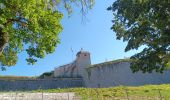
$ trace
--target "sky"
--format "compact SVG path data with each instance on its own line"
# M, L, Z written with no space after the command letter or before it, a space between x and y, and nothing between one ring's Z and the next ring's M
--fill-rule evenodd
M129 57L140 51L141 50L133 50L128 52L124 52L127 43L120 40L116 40L116 34L110 29L112 25L111 21L113 17L112 12L106 10L113 2L115 0L96 0L95 4L92 10L91 9L83 20L80 12L78 8L74 10L73 14L69 17L66 15L61 22L63 26L63 30L60 35L61 43L56 47L56 51L53 53L48 55L44 58L43 59L39 59L37 63L34 65L28 65L26 61L26 56L25 52L20 53L18 56L19 57L18 61L16 65L8 68L7 69L6 71L0 71L0 75L4 75L23 76L38 76L45 72L51 71L55 68L68 63L72 62L76 57L76 53L82 48L86 51L89 51L91 55L91 60L92 64L102 63L103 62L108 61L125 58L125 57ZM72 47L73 53L71 50Z

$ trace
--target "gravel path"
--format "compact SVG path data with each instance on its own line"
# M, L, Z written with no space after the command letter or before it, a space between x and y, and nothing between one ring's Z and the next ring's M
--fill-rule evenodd
M0 93L0 100L81 100L79 99L75 99L75 93L32 93L22 92L18 93L12 92L8 92L6 93Z

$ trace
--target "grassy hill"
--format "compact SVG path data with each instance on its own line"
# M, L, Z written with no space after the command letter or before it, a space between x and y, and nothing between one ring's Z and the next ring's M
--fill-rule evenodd
M165 84L161 85L152 85L138 86L134 87L128 86L127 87L123 86L107 88L76 88L58 89L41 90L37 90L33 92L53 92L51 93L58 92L75 92L77 96L81 97L84 100L89 100L87 99L94 100L109 100L113 99L120 100L153 100L170 100L170 84Z
M4 79L8 80L15 79L17 80L18 78L19 80L26 79L36 79L38 77L34 77L22 76L4 76L0 75L0 79L6 80Z

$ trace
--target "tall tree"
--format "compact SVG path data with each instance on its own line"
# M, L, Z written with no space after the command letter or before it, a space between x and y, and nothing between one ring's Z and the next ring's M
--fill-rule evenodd
M25 50L28 55L26 59L29 64L34 64L37 60L37 58L43 58L47 54L54 52L55 48L60 42L58 35L61 33L62 29L60 22L63 16L62 12L59 11L57 7L62 4L63 8L66 8L69 13L72 11L71 8L72 3L76 3L81 4L82 9L87 9L91 7L95 1L91 0L0 0L0 64L3 66L11 66L15 65L18 59L18 58L17 54Z
M131 68L133 72L140 71L140 70L144 72L151 72L154 70L157 72L162 72L170 66L170 1L168 0L116 0L109 8L108 6L108 10L112 11L114 17L112 23L113 21L113 26L110 28L115 32L116 32L117 39L125 41L128 43L124 51L128 51L133 49L137 49L143 45L144 45L145 48L141 52L134 55L130 58L132 59Z

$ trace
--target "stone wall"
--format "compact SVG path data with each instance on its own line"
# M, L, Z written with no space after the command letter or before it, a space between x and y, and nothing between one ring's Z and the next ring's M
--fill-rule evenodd
M131 69L130 68L130 63L125 61L121 61L119 62L115 62L99 64L92 66L86 69L86 75L84 78L85 82L85 86L88 87L107 87L123 85L128 86L138 86L148 84L163 84L170 83L170 70L165 71L163 74L157 73L154 72L150 74L148 73L143 74L142 72L132 73Z
M76 65L76 61L71 62L73 63L68 64L55 68L54 73L54 77L65 77L63 78L69 77L73 78L74 77L79 77L78 73L78 69Z
M55 79L29 79L25 80L27 79L20 80L16 79L18 80L10 79L11 80L4 79L0 79L0 91L6 91L11 90L9 91L20 90L29 90L44 89L48 89L61 88L76 87L82 87L83 85L83 80L80 78L57 78Z
M81 51L77 53L76 58L73 62L62 66L56 67L54 70L54 77L65 77L63 78L67 77L72 77L70 78L75 77L79 78L82 77L83 77L85 72L84 69L91 65L90 53L85 51Z

